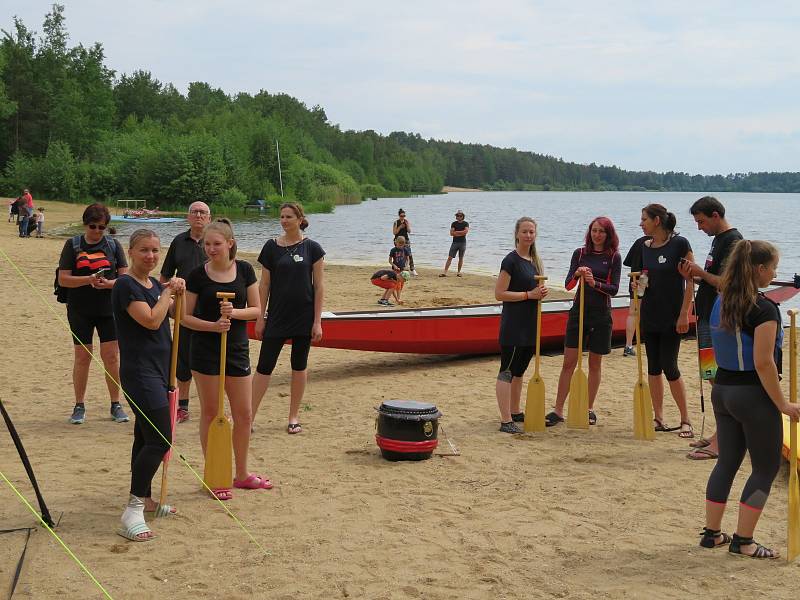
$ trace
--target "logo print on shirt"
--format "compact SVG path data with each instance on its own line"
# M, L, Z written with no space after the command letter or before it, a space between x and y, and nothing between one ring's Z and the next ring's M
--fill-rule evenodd
M666 263L667 259L662 255L659 255L658 260L659 264L663 264Z

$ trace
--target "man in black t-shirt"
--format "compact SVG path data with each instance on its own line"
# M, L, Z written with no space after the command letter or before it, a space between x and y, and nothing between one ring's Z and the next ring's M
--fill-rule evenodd
M705 196L694 203L690 209L699 230L714 238L703 268L694 262L684 262L679 267L681 274L698 282L699 286L695 297L695 307L701 386L703 380L708 380L713 384L716 371L716 364L712 347L709 322L712 309L717 296L717 292L724 263L736 243L743 238L741 233L730 225L725 218L725 208L719 200L710 196ZM715 459L718 454L718 446L715 432L708 440L701 439L691 444L696 448L686 456L694 460Z
M203 233L211 218L210 208L205 202L197 201L190 205L187 217L190 229L173 238L162 266L160 280L162 284L167 282L174 276L186 279L191 271L204 263L207 259L203 245ZM181 326L180 332L177 371L179 405L177 419L178 424L184 422L189 418L188 408L190 388L192 377L190 368L191 330Z
M465 215L460 209L455 213L456 221L451 223L450 234L452 240L443 273L438 276L445 277L453 259L458 255L458 259L457 276L461 277L461 273L466 249L466 237L469 232L469 223L465 221Z

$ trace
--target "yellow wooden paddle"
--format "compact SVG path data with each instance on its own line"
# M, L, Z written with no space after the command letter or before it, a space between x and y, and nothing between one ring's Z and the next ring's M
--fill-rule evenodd
M524 432L539 432L545 430L545 385L539 373L540 363L541 313L542 315L542 300L537 301L537 317L535 351L535 368L533 377L529 381L527 391L527 396L525 409ZM547 277L538 275L534 277L539 285L546 281Z
M584 304L584 279L582 274L580 278L579 301L578 361L570 383L568 402L567 427L574 428L589 429L588 404L588 382L586 374L582 368L583 342Z
M789 459L790 467L788 498L788 528L787 539L788 543L787 560L792 561L800 552L800 485L798 481L797 462L797 421L790 419L790 455ZM796 317L799 310L793 309L788 311L791 319L790 330L790 402L797 403L797 350Z
M219 380L218 407L217 415L209 428L206 447L204 478L205 483L211 490L230 489L233 485L232 462L232 433L230 424L224 413L225 379L227 331L222 331L221 336ZM224 301L229 301L235 297L235 293L223 292L217 292L217 298Z
M169 380L168 396L171 419L171 436L170 443L174 443L177 406L178 398L177 382L176 373L179 342L180 326L182 314L182 305L183 295L182 293L175 296L174 309L174 319ZM162 478L159 504L163 506L166 505L167 490L167 478L168 466L172 453L172 447L163 456Z
M634 438L640 440L655 440L655 433L653 419L652 401L649 386L643 375L642 355L640 325L640 315L638 290L634 288L633 302L636 315L635 326L636 344L637 348L638 380L634 387L633 404ZM638 284L639 272L632 272L630 276L634 284Z

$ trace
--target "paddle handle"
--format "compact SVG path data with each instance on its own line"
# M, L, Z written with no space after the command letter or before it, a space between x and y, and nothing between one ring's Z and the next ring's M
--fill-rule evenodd
M797 343L796 320L798 310L792 309L788 311L790 318L790 403L797 403ZM796 473L797 469L797 421L790 418L790 473Z
M581 274L579 280L580 278L579 286L580 284L579 293L579 318L578 341L578 363L577 368L579 372L582 372L583 341L584 311L584 296L585 280L583 274Z
M177 381L176 375L180 333L180 325L182 317L183 305L183 293L175 295L174 310L174 314L173 335L171 353L169 377L169 385L171 389L176 389Z
M227 330L221 333L220 360L219 377L218 402L218 409L217 418L221 418L224 414L225 375L226 367L227 332ZM235 293L227 292L217 292L216 297L223 301L228 301L235 298Z
M640 316L638 289L633 289L633 303L635 315L635 333L636 339L638 371L638 380L640 385L643 383L643 368L641 352ZM634 284L638 284L638 279L641 273L639 272L631 272L629 276Z
M537 316L536 327L535 350L535 367L534 376L539 377L540 359L541 322L542 310L542 301L541 299L537 301ZM538 285L542 285L548 278L546 276L536 275L535 279Z

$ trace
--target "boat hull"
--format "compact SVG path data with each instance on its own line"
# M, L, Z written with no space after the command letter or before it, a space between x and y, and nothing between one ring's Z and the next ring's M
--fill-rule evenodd
M116 215L111 215L111 222L145 223L172 223L185 220L184 218L178 217L154 217L150 218L144 217L127 217Z

